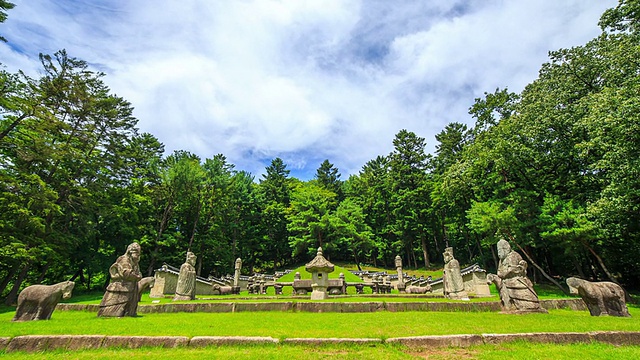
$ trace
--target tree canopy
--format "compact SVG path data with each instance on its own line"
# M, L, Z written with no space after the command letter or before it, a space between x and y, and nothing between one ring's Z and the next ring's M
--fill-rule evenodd
M41 55L42 75L38 78L0 70L0 293L11 304L20 289L29 284L74 279L78 288L102 289L108 281L107 268L135 240L143 246L141 269L149 275L164 263L180 265L187 250L198 254L197 272L203 276L231 273L235 258L242 257L245 273L281 269L308 261L320 245L331 260L393 268L395 255L401 255L407 268L431 268L441 266L444 248L453 247L460 264L478 263L490 270L496 266L495 242L502 236L533 265L528 269L534 280L558 283L557 279L576 275L591 280L611 280L633 288L640 284L640 75L640 2L621 0L615 8L605 11L599 23L603 33L582 46L551 51L537 78L518 94L501 89L486 93L469 106L469 120L450 123L435 137L435 154L426 154L427 139L405 128L392 138L393 151L366 162L359 172L342 181L339 169L327 159L320 164L313 179L304 181L291 177L284 159L273 158L258 182L251 173L237 169L222 153L205 159L183 150L165 154L163 144L151 134L139 132L131 103L113 94L102 80L107 75L91 70L87 63L62 51ZM0 0L0 23L14 5Z

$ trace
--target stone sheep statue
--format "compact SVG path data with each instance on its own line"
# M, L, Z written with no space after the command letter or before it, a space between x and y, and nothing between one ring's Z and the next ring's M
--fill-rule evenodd
M431 292L432 290L430 285L424 286L415 286L409 285L411 286L406 287L405 291L409 294L426 294L427 292Z
M56 306L61 299L70 299L75 283L71 281L66 281L52 285L31 285L21 291L18 297L18 304L13 321L49 320Z
M155 282L155 277L145 277L138 281L138 302L141 300L142 294L146 289L151 288L154 286Z
M579 278L571 277L565 280L570 289L571 294L579 294L586 304L590 312L591 316L611 316L630 317L630 315L625 300L625 292L620 285L610 282L591 282Z
M212 291L214 294L217 293L220 295L229 295L233 294L233 290L232 286L222 286L218 284L213 284L212 287Z

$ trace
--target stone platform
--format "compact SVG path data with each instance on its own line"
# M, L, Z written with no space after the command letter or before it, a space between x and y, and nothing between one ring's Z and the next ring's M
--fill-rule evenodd
M307 345L330 344L348 344L359 345L368 343L391 344L401 344L412 348L429 347L465 347L486 344L497 344L516 341L523 341L560 344L598 342L616 345L640 345L640 332L612 331L596 331L583 333L530 333L508 334L475 334L437 335L391 338L386 339L378 338L286 338L282 340L270 337L218 336L196 336L191 338L180 336L115 336L93 335L35 335L17 336L13 338L0 337L0 350L8 353L17 351L32 352L39 352L55 350L63 350L68 351L88 349L115 348L123 348L134 349L142 347L161 347L165 348L188 347L199 347L233 345L264 344L290 344Z
M148 305L142 305L138 307L138 314L153 313L198 312L236 312L261 311L310 312L333 312L350 313L388 311L394 312L413 311L429 311L496 312L501 310L500 303L496 301L488 302L468 302L464 301L448 302L432 302L426 301L404 302L373 301L369 302L333 302L329 301L309 302L292 301L270 302L216 302L209 302L173 303ZM542 307L548 310L566 308L574 310L587 310L586 304L580 298L572 299L541 300ZM64 303L57 305L56 310L60 311L71 310L98 312L99 304L82 304Z

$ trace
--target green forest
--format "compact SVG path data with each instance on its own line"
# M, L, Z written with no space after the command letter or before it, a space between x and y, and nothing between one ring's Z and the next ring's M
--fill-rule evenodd
M104 289L110 264L134 241L142 246L141 270L146 277L165 263L179 267L189 249L198 256L196 268L200 276L233 274L234 259L241 257L245 274L283 269L309 261L320 246L331 261L394 269L394 256L401 255L406 269L441 268L444 247L452 246L461 265L477 263L491 272L498 262L494 244L503 237L528 261L533 281L561 284L569 276L618 282L631 289L640 285L640 1L620 0L617 7L607 10L600 19L601 35L581 46L550 51L548 61L540 66L539 77L517 94L505 88L486 93L469 105L469 118L449 124L435 136L435 153L426 153L427 140L406 128L393 136L393 151L366 162L357 174L344 179L329 158L318 165L315 177L307 181L295 179L282 158L274 158L258 178L228 162L223 153L204 159L184 150L165 155L163 143L152 134L139 132L131 103L111 92L102 79L106 76L64 50L40 56L41 76L37 78L0 69L0 296L10 304L25 285L75 280L77 289ZM11 15L12 4L0 0L0 21Z

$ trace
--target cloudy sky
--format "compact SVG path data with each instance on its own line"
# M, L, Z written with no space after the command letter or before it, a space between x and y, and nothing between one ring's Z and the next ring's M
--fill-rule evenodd
M17 6L8 12L8 20L0 26L0 33L10 42L0 45L0 62L10 71L22 70L36 77L39 71L38 53L52 54L61 49L91 64L92 69L106 73L104 80L113 92L132 103L141 131L153 133L165 146L167 153L185 149L205 159L221 153L240 170L247 170L259 178L273 158L282 157L293 176L306 180L312 178L320 163L326 158L340 170L343 179L358 172L366 162L393 150L392 140L398 131L406 128L427 140L427 152L434 152L436 134L452 121L473 125L467 109L485 92L493 92L497 87L517 92L536 78L541 65L547 60L548 51L582 45L600 33L597 23L602 12L618 3L614 0L412 0L212 0L208 1L112 0L12 0Z

